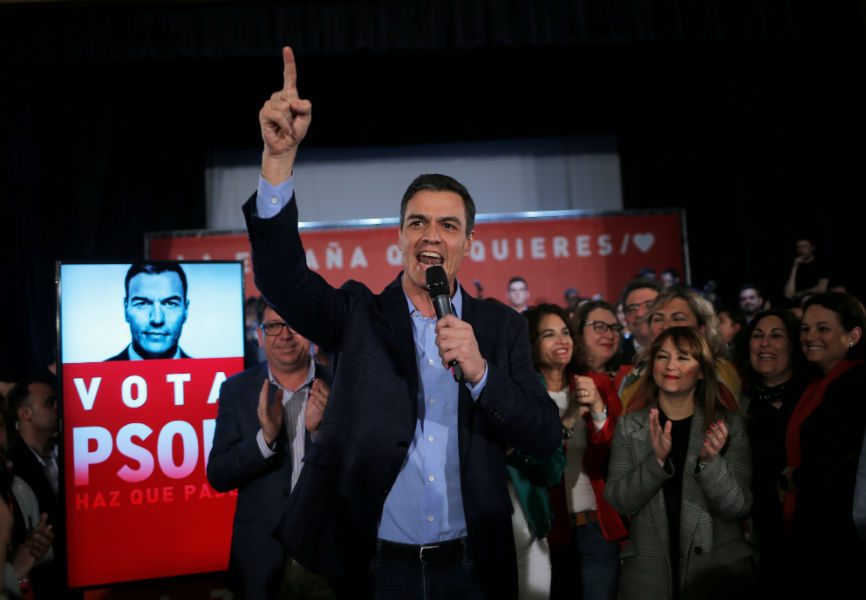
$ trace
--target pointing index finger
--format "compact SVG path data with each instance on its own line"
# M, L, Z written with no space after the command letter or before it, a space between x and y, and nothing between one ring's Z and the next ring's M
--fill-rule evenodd
M284 71L283 74L284 80L283 87L283 91L291 92L295 92L297 78L295 61L292 49L287 45L283 50Z

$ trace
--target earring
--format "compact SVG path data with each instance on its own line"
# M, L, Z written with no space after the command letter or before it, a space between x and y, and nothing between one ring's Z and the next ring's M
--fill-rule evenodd
M850 341L849 342L849 349L854 347L854 345L855 345L853 340L852 340Z

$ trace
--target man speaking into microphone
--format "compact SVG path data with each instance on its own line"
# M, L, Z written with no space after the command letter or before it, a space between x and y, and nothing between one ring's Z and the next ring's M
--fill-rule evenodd
M256 285L281 316L334 357L335 373L329 403L278 532L289 554L305 566L335 580L337 592L345 598L420 599L431 593L454 598L517 598L517 580L511 524L511 503L506 487L505 455L510 447L541 460L554 452L562 441L557 410L532 369L526 321L508 307L476 301L458 286L456 275L474 240L475 204L464 186L446 175L421 175L410 184L401 201L399 235L403 271L378 295L353 280L336 289L308 268L298 229L292 164L311 121L311 103L298 97L294 57L290 48L283 48L284 83L259 112L264 148L258 193L243 206L252 244ZM434 265L444 269L452 311L438 319L426 283L426 270Z

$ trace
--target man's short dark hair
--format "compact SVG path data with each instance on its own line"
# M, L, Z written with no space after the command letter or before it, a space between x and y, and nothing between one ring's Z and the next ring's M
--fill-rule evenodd
M143 273L153 275L158 275L167 272L173 272L179 275L182 286L184 300L187 298L187 279L185 273L179 264L170 262L163 263L157 262L143 262L139 261L133 263L127 272L125 280L125 289L127 297L129 293L129 285L132 278L139 274Z
M625 307L626 299L630 293L638 289L643 289L645 288L652 289L659 293L664 289L662 283L655 279L647 278L637 278L628 282L624 288L620 300L620 301Z
M521 277L517 276L511 278L508 282L508 286L506 287L510 288L511 285L516 282L522 282L528 289L528 285L525 279Z
M738 295L744 291L750 289L754 289L758 297L763 297L761 291L753 282L747 282L742 284L739 288Z
M8 413L11 417L12 422L17 422L18 418L18 411L21 406L30 406L29 395L29 385L38 381L32 379L28 379L17 383L11 388L7 396Z
M474 202L465 186L450 176L439 174L422 174L415 178L404 193L401 203L400 214L400 229L402 230L404 223L406 207L410 199L416 194L421 191L452 192L458 194L462 199L464 204L467 236L473 231L476 211Z

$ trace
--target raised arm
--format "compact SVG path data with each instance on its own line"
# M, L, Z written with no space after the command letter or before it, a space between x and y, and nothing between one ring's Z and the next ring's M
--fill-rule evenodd
M273 196L262 199L257 191L243 206L252 249L252 259L256 286L264 298L300 333L326 350L331 352L344 329L350 294L336 290L320 276L307 268L306 256L298 231L298 211L291 185L281 186L291 177L298 146L305 136L311 121L311 102L298 98L296 69L293 52L286 46L283 50L283 88L273 94L260 111L259 118L264 145L260 191L265 187L282 188L271 192Z
M264 146L262 161L262 177L275 187L291 177L298 146L305 136L310 124L312 107L310 101L299 98L297 87L297 72L294 56L290 47L284 47L282 51L284 64L282 89L276 92L266 101L259 114L259 119Z

